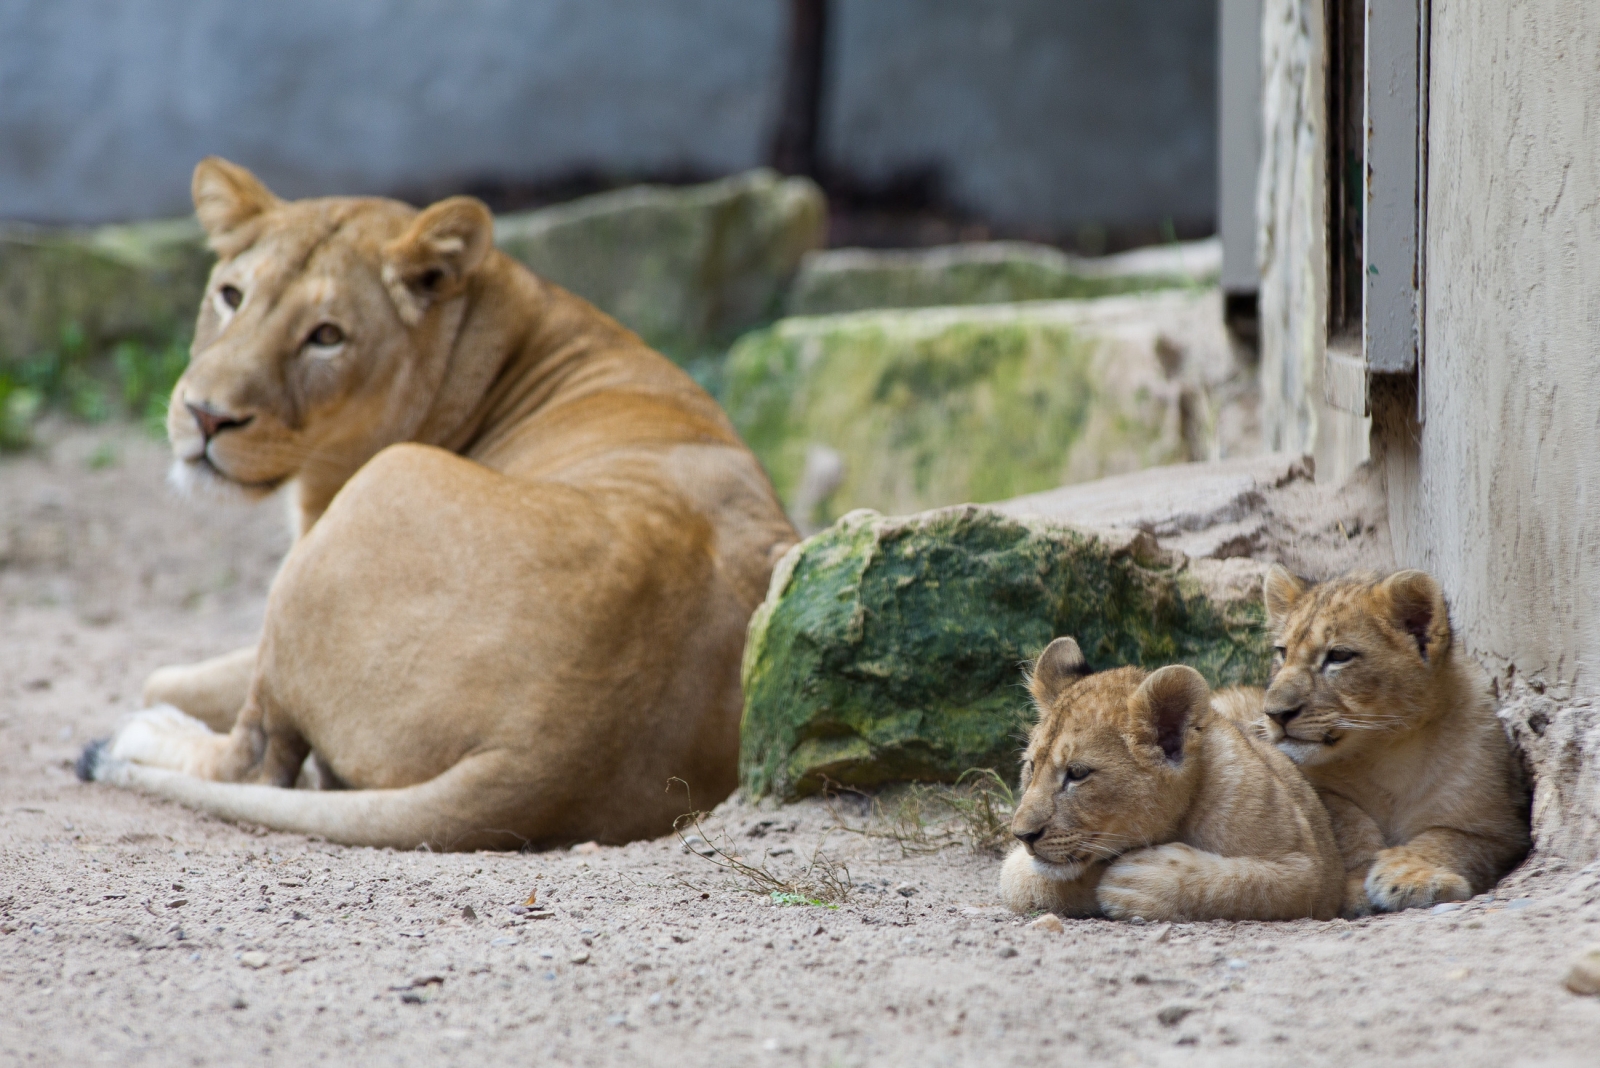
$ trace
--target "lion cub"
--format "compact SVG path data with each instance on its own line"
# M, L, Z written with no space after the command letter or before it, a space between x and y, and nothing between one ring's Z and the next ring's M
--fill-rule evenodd
M1323 805L1287 759L1240 728L1229 709L1212 710L1212 693L1199 673L1187 666L1168 666L1149 674L1133 666L1091 674L1074 639L1058 637L1036 662L1030 687L1040 713L1021 766L1022 797L1011 825L1021 844L1006 860L1000 881L1004 901L1014 910L1048 909L1068 915L1165 920L1331 918L1339 911L1343 869ZM1218 695L1218 704L1259 703L1259 692L1231 691Z
M1423 571L1407 570L1383 578L1359 573L1312 586L1275 565L1264 579L1264 598L1277 653L1275 672L1256 728L1299 766L1328 809L1347 872L1343 911L1350 916L1464 899L1488 889L1525 855L1530 843L1526 792L1481 671L1455 647L1446 604L1437 582Z

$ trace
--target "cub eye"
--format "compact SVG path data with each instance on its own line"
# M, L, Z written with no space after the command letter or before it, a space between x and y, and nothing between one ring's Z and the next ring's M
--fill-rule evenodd
M1081 764L1074 763L1068 766L1065 773L1065 781L1072 783L1081 782L1091 775L1094 770Z
M1328 649L1325 655L1324 663L1337 665L1349 662L1356 658L1359 654L1352 650L1340 648Z
M316 327L308 337L308 344L325 348L337 346L345 340L345 335L336 325L325 323Z
M226 284L221 287L219 292L225 304L231 309L237 309L242 303L243 295L241 290L230 284Z
M1286 658L1286 646L1282 645L1273 646L1274 655L1280 660Z

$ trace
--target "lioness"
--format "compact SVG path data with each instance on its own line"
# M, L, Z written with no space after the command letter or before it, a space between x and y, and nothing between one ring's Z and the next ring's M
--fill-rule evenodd
M1292 763L1242 730L1226 709L1213 710L1213 696L1201 675L1187 666L1168 666L1149 674L1131 666L1092 674L1073 638L1056 638L1037 661L1029 684L1039 712L1020 771L1023 795L1011 825L1021 844L1006 860L1001 877L1002 898L1014 910L1048 909L1067 915L1162 920L1331 918L1339 909L1343 870L1325 811ZM1217 695L1218 705L1259 702L1259 692L1225 691Z
M1401 571L1385 578L1359 573L1313 586L1275 565L1264 578L1264 599L1275 643L1276 665L1258 729L1297 764L1327 806L1347 871L1343 911L1350 916L1468 898L1489 888L1528 851L1528 799L1481 670L1455 647L1445 599L1435 579L1420 570Z
M195 209L218 256L200 311L191 361L173 393L167 421L179 485L261 495L290 483L299 535L271 589L259 647L192 667L157 672L146 691L153 706L80 762L85 776L148 791L221 816L350 844L466 850L630 839L667 832L686 799L666 794L669 776L688 781L698 801L722 798L734 787L741 701L738 669L747 624L779 555L797 539L762 470L715 403L685 374L591 304L539 279L493 247L491 215L479 201L457 196L420 211L384 198L333 198L283 203L242 167L209 158L193 174ZM328 790L292 790L307 755Z

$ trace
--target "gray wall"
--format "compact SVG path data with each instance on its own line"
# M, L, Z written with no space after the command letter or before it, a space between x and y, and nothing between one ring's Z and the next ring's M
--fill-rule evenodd
M0 7L0 217L89 221L187 212L189 174L198 157L214 152L250 166L281 194L384 192L470 177L548 178L589 164L634 173L688 166L713 173L744 169L760 162L775 98L784 9L773 0L516 0L6 0Z
M1119 225L1213 219L1216 212L1216 0L835 0L825 147L830 163L872 181L886 181L898 172L929 164L943 170L950 196L1008 224L1065 228L1084 223Z
M0 218L87 222L185 212L189 169L211 152L244 162L285 195L419 190L477 177L540 182L589 166L624 175L684 170L723 174L761 163L775 118L785 36L786 0L6 0L0 7ZM954 200L1003 223L1043 228L1209 220L1215 215L1215 0L834 0L823 141L837 165L871 183L923 166L939 167Z

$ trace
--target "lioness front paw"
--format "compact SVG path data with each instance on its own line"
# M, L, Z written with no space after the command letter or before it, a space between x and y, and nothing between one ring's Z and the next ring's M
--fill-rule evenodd
M1416 907L1427 907L1441 902L1465 900L1472 897L1472 889L1464 877L1410 854L1403 846L1380 852L1365 880L1364 886L1367 898L1375 910L1390 912Z
M206 744L219 737L208 726L170 705L159 705L131 715L121 723L109 743L105 757L117 762L128 762L179 771L189 771L192 763Z
M1202 853L1182 843L1169 844L1127 852L1110 865L1098 888L1097 897L1104 915L1116 919L1166 919L1183 914L1183 884L1201 866Z

